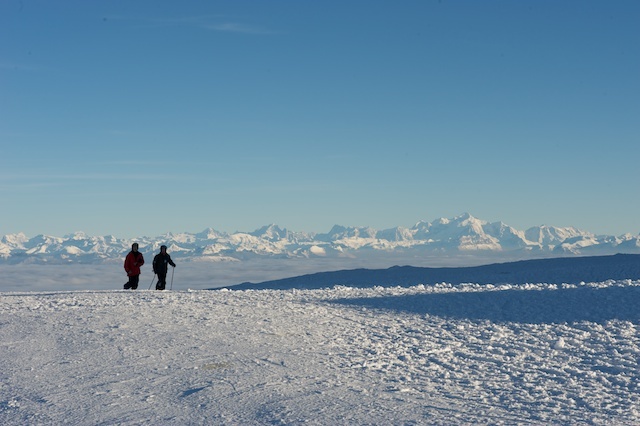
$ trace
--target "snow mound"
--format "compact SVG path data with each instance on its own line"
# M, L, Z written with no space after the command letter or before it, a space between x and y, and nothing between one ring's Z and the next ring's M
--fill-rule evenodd
M441 283L431 286L357 288L340 286L319 290L120 291L14 292L0 296L2 380L0 391L0 422L4 425L41 424L215 424L234 425L313 424L560 424L631 425L640 423L640 372L637 361L640 357L640 281L612 280L599 283L491 285Z

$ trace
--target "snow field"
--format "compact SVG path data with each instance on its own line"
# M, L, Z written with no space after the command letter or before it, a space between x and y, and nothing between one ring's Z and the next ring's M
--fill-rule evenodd
M0 373L0 423L7 425L36 424L107 425L111 424L334 425L491 424L638 424L640 420L639 355L640 281L610 281L601 283L558 286L553 284L485 286L471 284L359 289L341 286L322 290L175 291L171 292L140 291L34 292L0 294L0 355L4 361Z

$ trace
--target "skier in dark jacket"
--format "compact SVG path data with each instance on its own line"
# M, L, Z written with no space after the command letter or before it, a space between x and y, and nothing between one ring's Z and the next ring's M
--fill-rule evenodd
M166 277L168 268L168 264L175 268L176 266L174 262L172 261L170 255L166 251L167 247L163 244L160 249L160 253L155 256L153 262L153 268L154 272L158 277L158 281L156 285L156 290L165 290L166 284Z
M137 289L139 281L139 276L141 272L140 268L144 263L144 259L142 254L138 250L138 243L132 243L132 249L127 255L124 262L124 268L130 280L124 285L124 289Z

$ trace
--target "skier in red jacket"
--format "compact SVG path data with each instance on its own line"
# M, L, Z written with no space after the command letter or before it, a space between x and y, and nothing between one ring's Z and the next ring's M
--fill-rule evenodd
M127 255L124 262L124 268L130 280L124 285L124 289L131 289L135 290L138 286L140 272L140 268L144 263L144 259L142 254L138 250L138 243L133 243L131 251Z

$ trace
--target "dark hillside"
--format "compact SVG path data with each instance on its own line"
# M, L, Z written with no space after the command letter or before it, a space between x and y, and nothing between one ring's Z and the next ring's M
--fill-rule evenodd
M398 266L380 270L366 269L344 270L311 274L295 277L258 283L244 283L228 287L235 290L252 289L319 289L339 285L355 287L392 286L407 287L420 284L429 285L444 282L453 284L468 283L486 284L565 283L598 282L610 279L640 279L640 254L617 254L608 256L576 257L528 260L506 263L499 263L473 267L441 268Z

